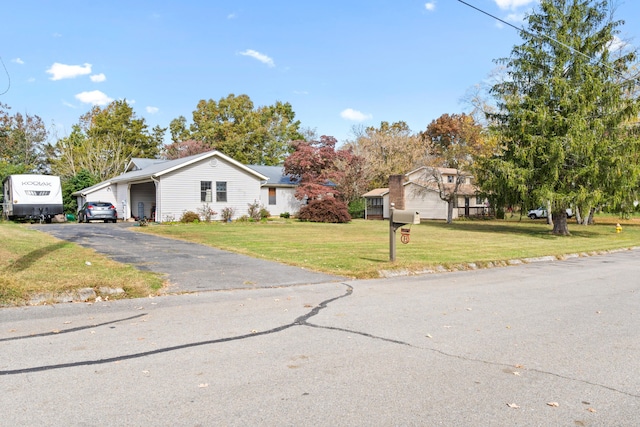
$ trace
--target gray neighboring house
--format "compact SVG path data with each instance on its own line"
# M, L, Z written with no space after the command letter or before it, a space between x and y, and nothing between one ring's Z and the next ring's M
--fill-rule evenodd
M144 217L159 222L179 220L183 213L187 211L199 212L207 205L219 214L213 219L220 219L220 213L224 207L235 209L234 219L247 214L248 205L262 200L263 185L270 181L268 177L259 171L245 165L217 151L211 151L175 160L147 159L134 158L130 161L123 174L74 193L79 207L87 201L99 201L110 202L117 208L119 220Z

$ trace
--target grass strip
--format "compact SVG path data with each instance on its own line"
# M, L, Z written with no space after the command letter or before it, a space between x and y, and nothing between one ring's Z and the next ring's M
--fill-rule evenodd
M49 295L54 296L72 293L84 288L92 288L98 294L101 287L113 289L122 288L124 293L110 298L140 297L155 293L162 287L162 278L156 274L137 270L132 266L119 263L97 253L93 250L60 240L48 235L18 224L7 222L0 222L0 239L3 243L0 247L0 306L20 305L26 303L36 295Z

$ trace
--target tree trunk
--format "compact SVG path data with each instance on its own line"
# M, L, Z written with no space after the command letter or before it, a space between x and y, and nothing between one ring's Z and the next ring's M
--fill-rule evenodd
M447 219L446 223L449 224L451 224L452 223L453 215L454 199L449 199L447 202Z
M594 221L595 207L591 207L589 211L588 220L587 218L586 224L588 225L592 225L595 223Z
M566 236L570 235L568 228L567 221L567 215L566 210L562 209L561 211L555 212L552 213L553 221L553 229L552 234L557 235Z
M579 207L577 206L576 205L574 214L575 218L577 224L582 224L582 213Z

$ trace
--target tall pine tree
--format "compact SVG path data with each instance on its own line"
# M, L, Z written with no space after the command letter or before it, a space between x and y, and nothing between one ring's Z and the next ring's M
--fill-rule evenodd
M638 138L628 131L627 122L638 117L637 76L631 76L637 53L628 47L613 49L618 45L616 36L623 21L614 19L608 0L542 0L538 8L527 17L528 29L521 30L522 44L514 47L510 57L500 60L506 67L506 79L493 87L492 92L497 98L499 111L491 117L502 148L497 155L484 160L479 180L484 189L489 190L502 201L527 207L543 204L550 204L554 225L553 234L569 235L565 208L575 206L583 215L604 204L619 205L635 197L640 174Z

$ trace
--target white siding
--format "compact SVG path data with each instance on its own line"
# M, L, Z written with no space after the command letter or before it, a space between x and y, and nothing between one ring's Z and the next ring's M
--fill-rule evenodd
M130 207L128 204L129 197L128 192L128 183L116 183L116 199L118 203L117 208L118 217L122 219L127 219L131 218L131 214Z
M447 219L447 202L441 200L437 192L433 191L427 191L420 194L417 190L417 186L411 184L405 187L405 209L419 211L421 219ZM455 208L452 216L457 217L457 211Z
M275 188L264 186L261 189L261 195L260 202L269 212L273 216L278 216L282 213L287 212L293 215L297 214L301 206L301 202L295 198L295 188L285 187L275 187L276 195L276 205L269 205L269 188Z
M84 197L80 196L77 198L78 206L79 210L85 202L90 201L94 201L109 202L113 204L117 209L117 200L115 192L115 186L112 185L89 193Z
M156 220L160 222L170 219L179 220L185 211L199 212L205 203L201 201L200 185L201 181L212 181L212 201L208 206L219 214L214 219L221 219L222 208L229 207L235 209L234 219L247 214L249 204L260 201L260 179L218 158L216 162L211 162L207 159L159 177L162 191L158 193ZM217 181L227 182L227 202L216 202L215 186Z

